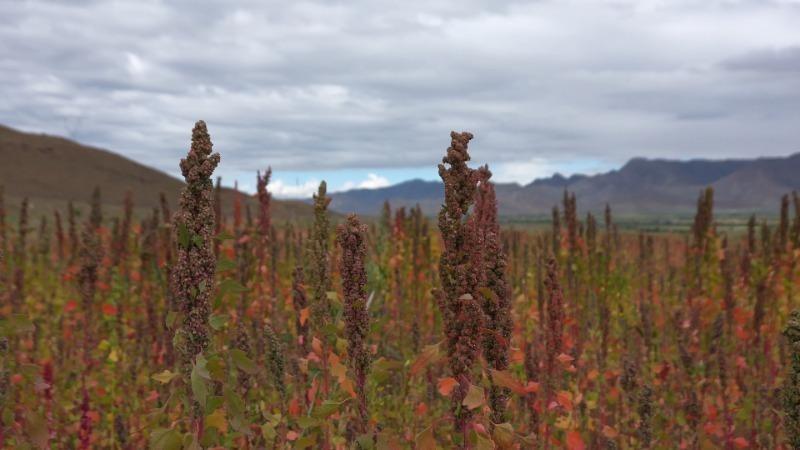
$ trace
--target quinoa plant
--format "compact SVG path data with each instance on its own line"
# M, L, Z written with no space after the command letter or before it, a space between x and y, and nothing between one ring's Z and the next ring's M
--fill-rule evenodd
M187 157L181 160L180 167L187 184L182 191L179 210L173 220L178 245L176 259L171 275L171 289L179 314L178 327L175 331L173 344L178 355L179 365L191 407L192 431L202 435L202 406L194 396L191 387L190 376L195 358L207 349L209 342L209 328L210 300L214 287L216 260L213 250L212 235L214 224L211 175L219 163L220 157L218 153L212 153L212 143L204 121L197 121L192 132L192 143Z
M342 276L342 286L344 294L344 310L345 332L348 343L347 349L349 364L355 378L355 387L358 404L358 415L354 425L355 430L360 434L366 433L369 416L367 403L366 382L369 371L371 358L366 346L366 340L369 329L369 314L367 310L367 300L366 289L367 277L365 268L366 246L365 242L367 229L355 215L350 215L344 224L340 225L338 232L337 241L341 249L341 261L340 268Z
M507 264L506 257L500 243L500 229L497 217L497 206L494 185L490 182L491 174L487 166L479 169L480 181L478 186L474 216L478 224L479 240L482 246L482 268L484 273L481 278L483 286L482 306L486 321L485 325L486 331L483 338L483 351L484 357L491 368L500 371L509 369L509 352L513 323L511 315L511 295L506 279ZM505 412L510 390L492 383L490 390L489 403L492 410L491 420L495 423L505 422Z
M463 446L466 446L466 434L473 412L462 404L472 384L472 369L481 349L481 331L483 327L483 315L478 294L480 268L475 266L476 260L474 255L478 247L475 242L475 234L469 225L470 209L474 203L478 174L466 165L469 160L468 143L474 136L467 132L451 132L451 144L438 169L445 186L445 201L439 213L439 227L442 237L443 247L439 265L441 288L434 293L442 316L446 337L448 361L451 373L458 383L452 394L452 408L456 433L463 435Z
M787 438L789 446L795 449L800 448L800 310L793 310L783 333L788 342L790 355L790 362L784 383L782 394L782 399L785 418L785 425L787 433Z
M313 196L314 206L314 220L308 244L307 272L311 289L311 313L313 320L312 324L318 333L322 332L328 324L332 323L334 313L332 303L328 296L331 286L329 247L329 241L330 225L327 210L331 200L326 194L326 184L323 180L319 185L318 192Z

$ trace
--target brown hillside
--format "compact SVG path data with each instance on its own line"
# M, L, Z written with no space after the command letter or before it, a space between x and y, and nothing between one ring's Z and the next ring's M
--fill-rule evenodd
M63 206L69 200L83 205L96 185L102 189L103 202L118 208L127 191L131 191L136 208L140 210L158 206L160 192L166 193L171 207L175 208L183 182L164 173L108 151L83 145L64 138L47 135L22 132L0 125L0 183L4 186L8 202L12 205L27 196L35 209L40 211ZM301 202L273 200L273 214L277 221L310 218L312 213L311 207ZM235 193L230 189L224 189L223 200L226 210L230 211ZM255 203L254 199L248 198L249 202Z

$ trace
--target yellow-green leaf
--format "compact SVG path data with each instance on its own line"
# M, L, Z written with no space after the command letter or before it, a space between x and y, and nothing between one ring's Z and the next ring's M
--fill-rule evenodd
M217 409L210 415L206 416L205 421L206 426L209 427L215 428L221 432L219 433L226 433L228 429L228 424L225 415L224 411L221 409Z
M153 450L180 450L182 446L182 440L180 435L175 429L155 429L150 435L150 448Z
M168 370L165 370L161 372L152 376L153 379L163 384L166 384L172 381L172 380L179 375Z
M484 394L483 390L479 387L471 384L468 393L461 404L471 410L475 409L483 405L484 401Z
M257 367L253 361L245 354L245 352L239 349L232 349L230 353L236 367L246 373L251 374L255 373L257 371Z

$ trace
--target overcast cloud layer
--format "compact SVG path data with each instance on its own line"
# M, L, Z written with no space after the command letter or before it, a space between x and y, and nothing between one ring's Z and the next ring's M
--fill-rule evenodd
M450 129L475 132L474 160L491 164L498 180L524 182L555 172L595 171L616 167L634 156L684 158L783 155L800 150L800 2L787 0L616 0L511 2L494 0L326 1L225 1L0 1L0 123L28 130L54 133L113 150L175 175L196 119L206 120L223 161L218 173L230 181L237 177L247 189L256 169L275 168L277 193L302 195L328 170L339 186L377 186L414 176L435 177L435 167L448 143Z

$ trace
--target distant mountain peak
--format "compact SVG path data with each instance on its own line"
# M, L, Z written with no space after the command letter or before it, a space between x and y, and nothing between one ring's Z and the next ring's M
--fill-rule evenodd
M559 205L565 189L575 192L580 209L601 212L607 203L617 212L635 214L658 214L691 213L695 207L697 193L706 186L718 187L715 202L719 210L762 212L775 211L780 194L800 189L800 152L786 157L746 159L703 159L677 160L637 157L631 158L621 168L594 175L575 174L567 177L560 173L537 179L526 185L498 183L497 190L500 213L504 215L530 215L547 214L554 205ZM435 214L441 206L443 187L440 181L409 180L389 187L368 191L347 191L333 194L332 208L341 212L355 212L368 215L376 215L385 200L395 207L420 205L427 214Z

